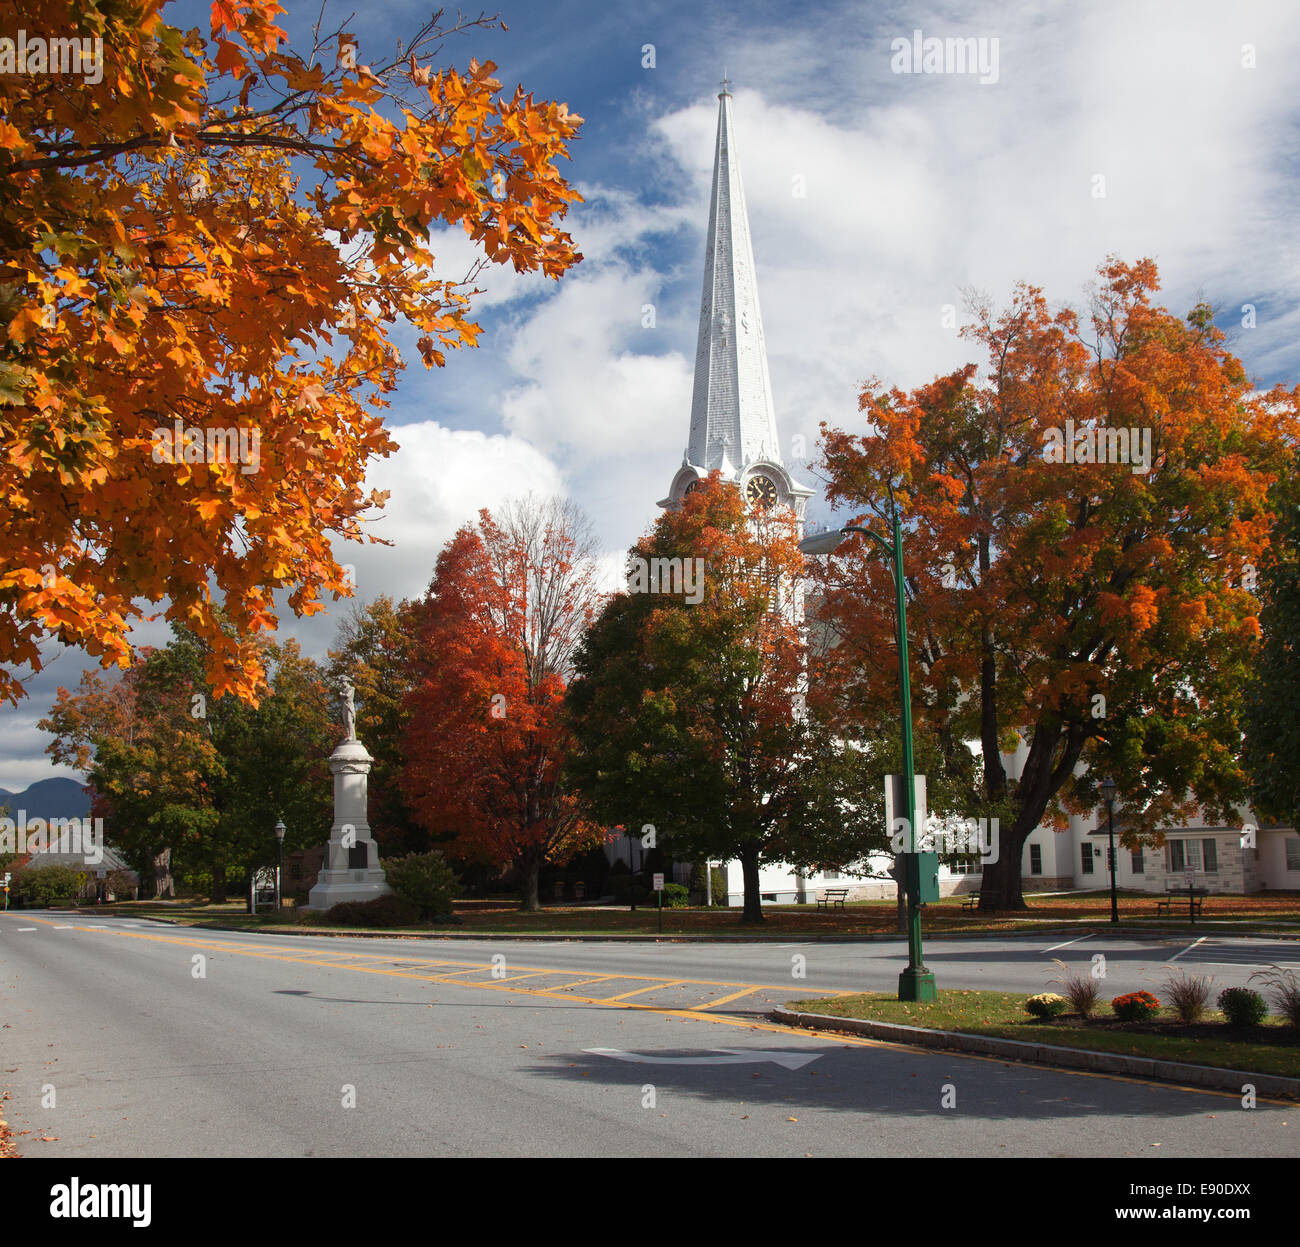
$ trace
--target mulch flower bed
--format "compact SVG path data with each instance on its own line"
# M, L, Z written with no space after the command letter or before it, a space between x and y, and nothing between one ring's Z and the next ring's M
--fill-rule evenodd
M1108 1032L1152 1035L1175 1039L1228 1041L1281 1047L1300 1046L1300 1029L1288 1026L1264 1025L1238 1027L1216 1022L1183 1023L1175 1018L1133 1022L1125 1022L1116 1017L1100 1014L1087 1020L1076 1014L1067 1014L1048 1019L1026 1019L1027 1024L1057 1029L1097 1030Z

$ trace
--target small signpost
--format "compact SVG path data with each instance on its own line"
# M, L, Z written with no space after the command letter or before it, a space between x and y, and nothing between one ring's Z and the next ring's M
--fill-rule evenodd
M11 875L7 870L3 876L4 910L7 911L9 899Z
M661 872L657 872L652 874L652 888L656 893L658 905L658 925L659 933L662 933L662 901L665 875Z
M274 867L263 867L255 870L252 875L250 887L250 897L251 913L256 914L259 898L267 905L275 904L276 871ZM271 897L266 898L269 892Z
M1189 920L1190 924L1194 925L1195 919L1195 905L1194 901L1195 891L1194 885L1195 879L1195 869L1190 865L1185 868L1184 875L1189 897Z

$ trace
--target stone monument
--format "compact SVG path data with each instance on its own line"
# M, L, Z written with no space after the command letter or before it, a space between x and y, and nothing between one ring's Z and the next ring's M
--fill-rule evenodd
M367 783L373 759L356 736L356 715L353 685L345 681L342 694L345 736L328 761L334 778L334 814L324 867L309 894L307 909L323 910L344 901L365 901L392 893L378 859L378 847L371 834L368 822Z

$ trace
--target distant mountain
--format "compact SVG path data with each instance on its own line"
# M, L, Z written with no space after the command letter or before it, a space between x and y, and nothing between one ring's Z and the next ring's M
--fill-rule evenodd
M90 796L77 781L66 778L51 778L35 782L25 790L15 793L0 788L0 805L7 807L7 815L16 819L20 810L25 811L28 819L38 818L42 819L84 817L90 813Z

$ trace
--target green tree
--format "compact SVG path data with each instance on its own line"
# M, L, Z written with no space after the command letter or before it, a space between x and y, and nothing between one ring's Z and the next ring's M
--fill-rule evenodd
M207 681L206 643L177 626L169 646L145 654L115 686L88 672L76 697L61 689L52 714L39 725L56 736L47 751L58 760L84 768L106 814L107 836L148 878L160 857L178 869L200 867L212 874L212 900L224 900L228 870L272 863L276 856L274 821L285 818L287 850L316 843L327 836L332 793L327 761L333 732L331 696L315 663L302 657L296 642L265 646L262 657L268 673L269 692L255 708L231 695L215 698Z
M860 752L836 740L815 698L805 693L804 644L793 616L792 587L803 568L792 515L747 508L738 491L714 475L629 552L629 586L642 588L657 559L699 571L703 583L692 591L681 576L677 592L629 592L616 595L586 634L567 702L578 748L570 764L572 777L599 818L635 829L649 824L675 857L739 858L744 880L743 922L763 922L758 873L763 862L780 860L807 867L856 859L868 845Z
M1274 490L1274 505L1278 517L1264 562L1259 571L1264 604L1261 614L1263 641L1247 696L1246 711L1245 765L1250 775L1253 803L1260 814L1300 827L1300 769L1295 764L1300 755L1300 453Z

